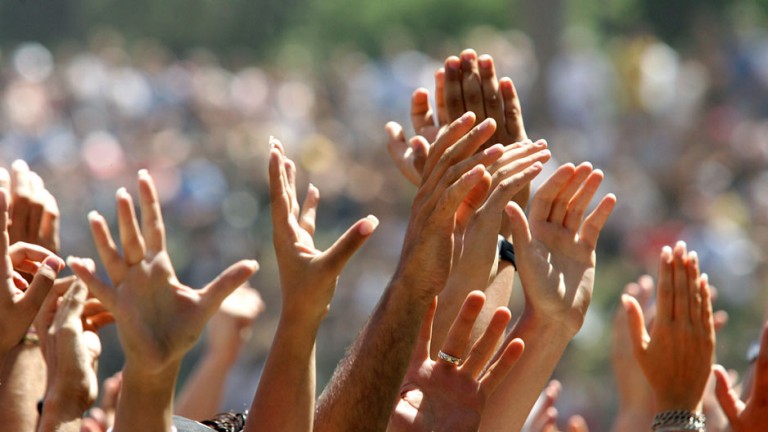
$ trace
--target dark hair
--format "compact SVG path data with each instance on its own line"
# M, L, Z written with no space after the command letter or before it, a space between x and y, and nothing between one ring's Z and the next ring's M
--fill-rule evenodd
M244 413L227 412L218 414L212 419L201 421L200 423L205 425L218 432L241 432L244 428L247 416L247 411Z

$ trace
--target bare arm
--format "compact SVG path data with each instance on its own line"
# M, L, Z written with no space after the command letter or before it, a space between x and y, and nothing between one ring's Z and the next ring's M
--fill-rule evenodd
M475 188L484 194L490 186L490 176L483 166L492 163L502 155L501 146L495 146L475 155L475 151L493 134L490 119L470 131L476 118L469 113L450 126L433 145L424 167L422 184L414 200L410 220L397 270L369 320L341 363L318 402L315 429L321 431L384 430L417 337L421 321L434 296L442 290L451 271L456 210L466 195Z
M118 252L105 219L93 211L89 217L95 244L113 284L109 285L97 279L92 268L83 259L69 258L69 265L77 275L114 315L120 340L125 353L122 388L115 419L114 432L139 430L165 432L171 429L174 388L181 361L185 353L195 344L207 321L228 295L254 274L258 266L255 261L242 261L231 266L203 289L194 289L179 283L166 250L165 231L158 198L152 179L146 171L139 171L139 191L142 219L140 231L131 196L123 189L117 192L118 222L124 254Z
M490 399L480 430L492 431L521 429L540 392L544 387L570 340L581 327L591 299L596 261L595 251L598 235L616 203L612 194L603 197L596 209L585 218L586 209L596 192L603 178L602 172L593 169L590 164L584 163L578 167L568 164L562 166L545 181L533 199L530 216L526 217L519 206L510 204L506 210L511 219L518 267L526 302L524 312L507 338L522 338L526 345L525 353Z
M314 245L315 217L319 200L319 190L310 185L303 207L299 208L295 184L296 170L294 163L285 156L283 146L276 140L272 140L269 168L271 206L275 249L279 268L283 306L277 331L253 401L245 430L298 431L309 431L313 428L315 401L315 341L319 327L328 310L340 274L347 262L372 234L379 221L372 215L358 221L330 247L323 252Z
M177 398L175 414L195 420L203 420L213 418L219 412L227 378L231 369L237 360L241 347L250 335L250 327L253 322L264 309L264 304L257 290L246 285L240 287L226 298L219 309L209 321L206 331L208 336L205 353L194 369Z

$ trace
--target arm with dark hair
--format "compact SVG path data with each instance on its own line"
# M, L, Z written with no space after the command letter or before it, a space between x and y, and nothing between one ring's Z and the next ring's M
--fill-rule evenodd
M485 196L492 180L484 167L499 159L503 152L502 146L493 146L475 155L475 151L493 134L492 119L473 128L475 115L468 113L448 127L432 146L422 174L423 180L414 200L398 267L392 279L369 320L341 363L319 400L316 418L316 430L329 431L383 430L386 426L395 399L418 335L419 325L434 297L443 289L451 270L454 251L453 234L456 227L456 210L469 193Z

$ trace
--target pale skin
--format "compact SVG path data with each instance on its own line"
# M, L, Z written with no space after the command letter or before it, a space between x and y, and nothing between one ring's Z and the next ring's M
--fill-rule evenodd
M283 302L280 320L250 411L245 430L308 431L313 430L315 403L315 342L319 327L329 308L339 276L348 261L373 233L379 221L373 216L366 217L353 224L334 244L322 251L314 244L315 218L319 201L319 190L310 184L303 206L299 207L295 183L296 173L295 164L285 156L282 143L272 139L269 164L270 194L274 246L277 258Z
M646 330L642 309L634 298L624 295L622 301L627 312L629 333L635 356L648 382L653 390L657 411L681 410L700 411L704 390L710 373L714 351L715 333L710 291L706 275L700 275L696 252L687 252L685 243L679 241L674 248L664 247L660 255L656 315L650 333Z
M463 357L461 365L455 365L438 358L433 359L430 355L431 322L435 312L434 306L429 309L423 323L411 362L400 391L400 397L391 416L388 431L477 431L486 400L523 352L524 345L521 340L515 339L502 348L503 353L494 363L487 365L503 335L504 330L511 317L509 310L505 308L498 308L484 333L470 349L470 338L473 327L485 303L485 295L480 291L472 291L467 297L441 349L444 353L454 353Z
M118 404L114 428L115 432L136 430L166 432L170 429L175 385L182 357L195 344L207 321L229 294L253 275L259 266L256 262L245 260L232 265L202 289L194 289L184 285L178 281L166 249L165 230L156 189L148 173L142 169L137 176L142 220L138 223L131 196L122 188L116 194L119 231L123 248L122 254L117 250L105 219L95 211L88 215L95 244L112 284L107 284L99 280L83 259L72 257L67 261L75 273L114 315L121 344L126 354L121 395Z
M482 137L488 127L488 120L473 128L476 116L469 113L450 125L434 144L424 166L422 184L415 197L399 263L392 279L369 320L339 366L318 402L315 430L332 431L359 430L382 430L386 427L399 386L404 375L419 332L419 324L435 295L443 289L451 270L453 255L453 235L456 225L456 211L466 195L472 192L482 196L490 187L491 177L485 168L500 158L504 152L501 146L493 146L476 154L477 149L486 141Z
M569 164L562 165L543 183L532 200L530 215L527 219L519 205L511 203L505 208L511 222L520 279L525 296L525 306L522 314L507 338L520 338L526 341L526 352L489 400L481 427L482 431L517 430L522 427L528 414L570 340L580 328L591 300L596 262L595 249L600 232L615 206L616 199L611 193L603 197L592 212L587 214L586 210L602 181L603 174L587 163L576 166Z

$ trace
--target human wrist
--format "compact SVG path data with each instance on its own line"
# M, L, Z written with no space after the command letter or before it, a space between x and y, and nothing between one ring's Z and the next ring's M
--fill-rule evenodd
M43 403L43 415L41 418L41 430L54 430L46 427L82 418L83 414L90 406L92 402L88 400L88 396L77 396L70 393L66 393L51 388L46 394Z
M518 321L518 325L539 337L544 338L553 343L567 345L574 336L578 333L580 326L576 326L566 320L555 317L551 314L546 313L526 304L526 305Z

